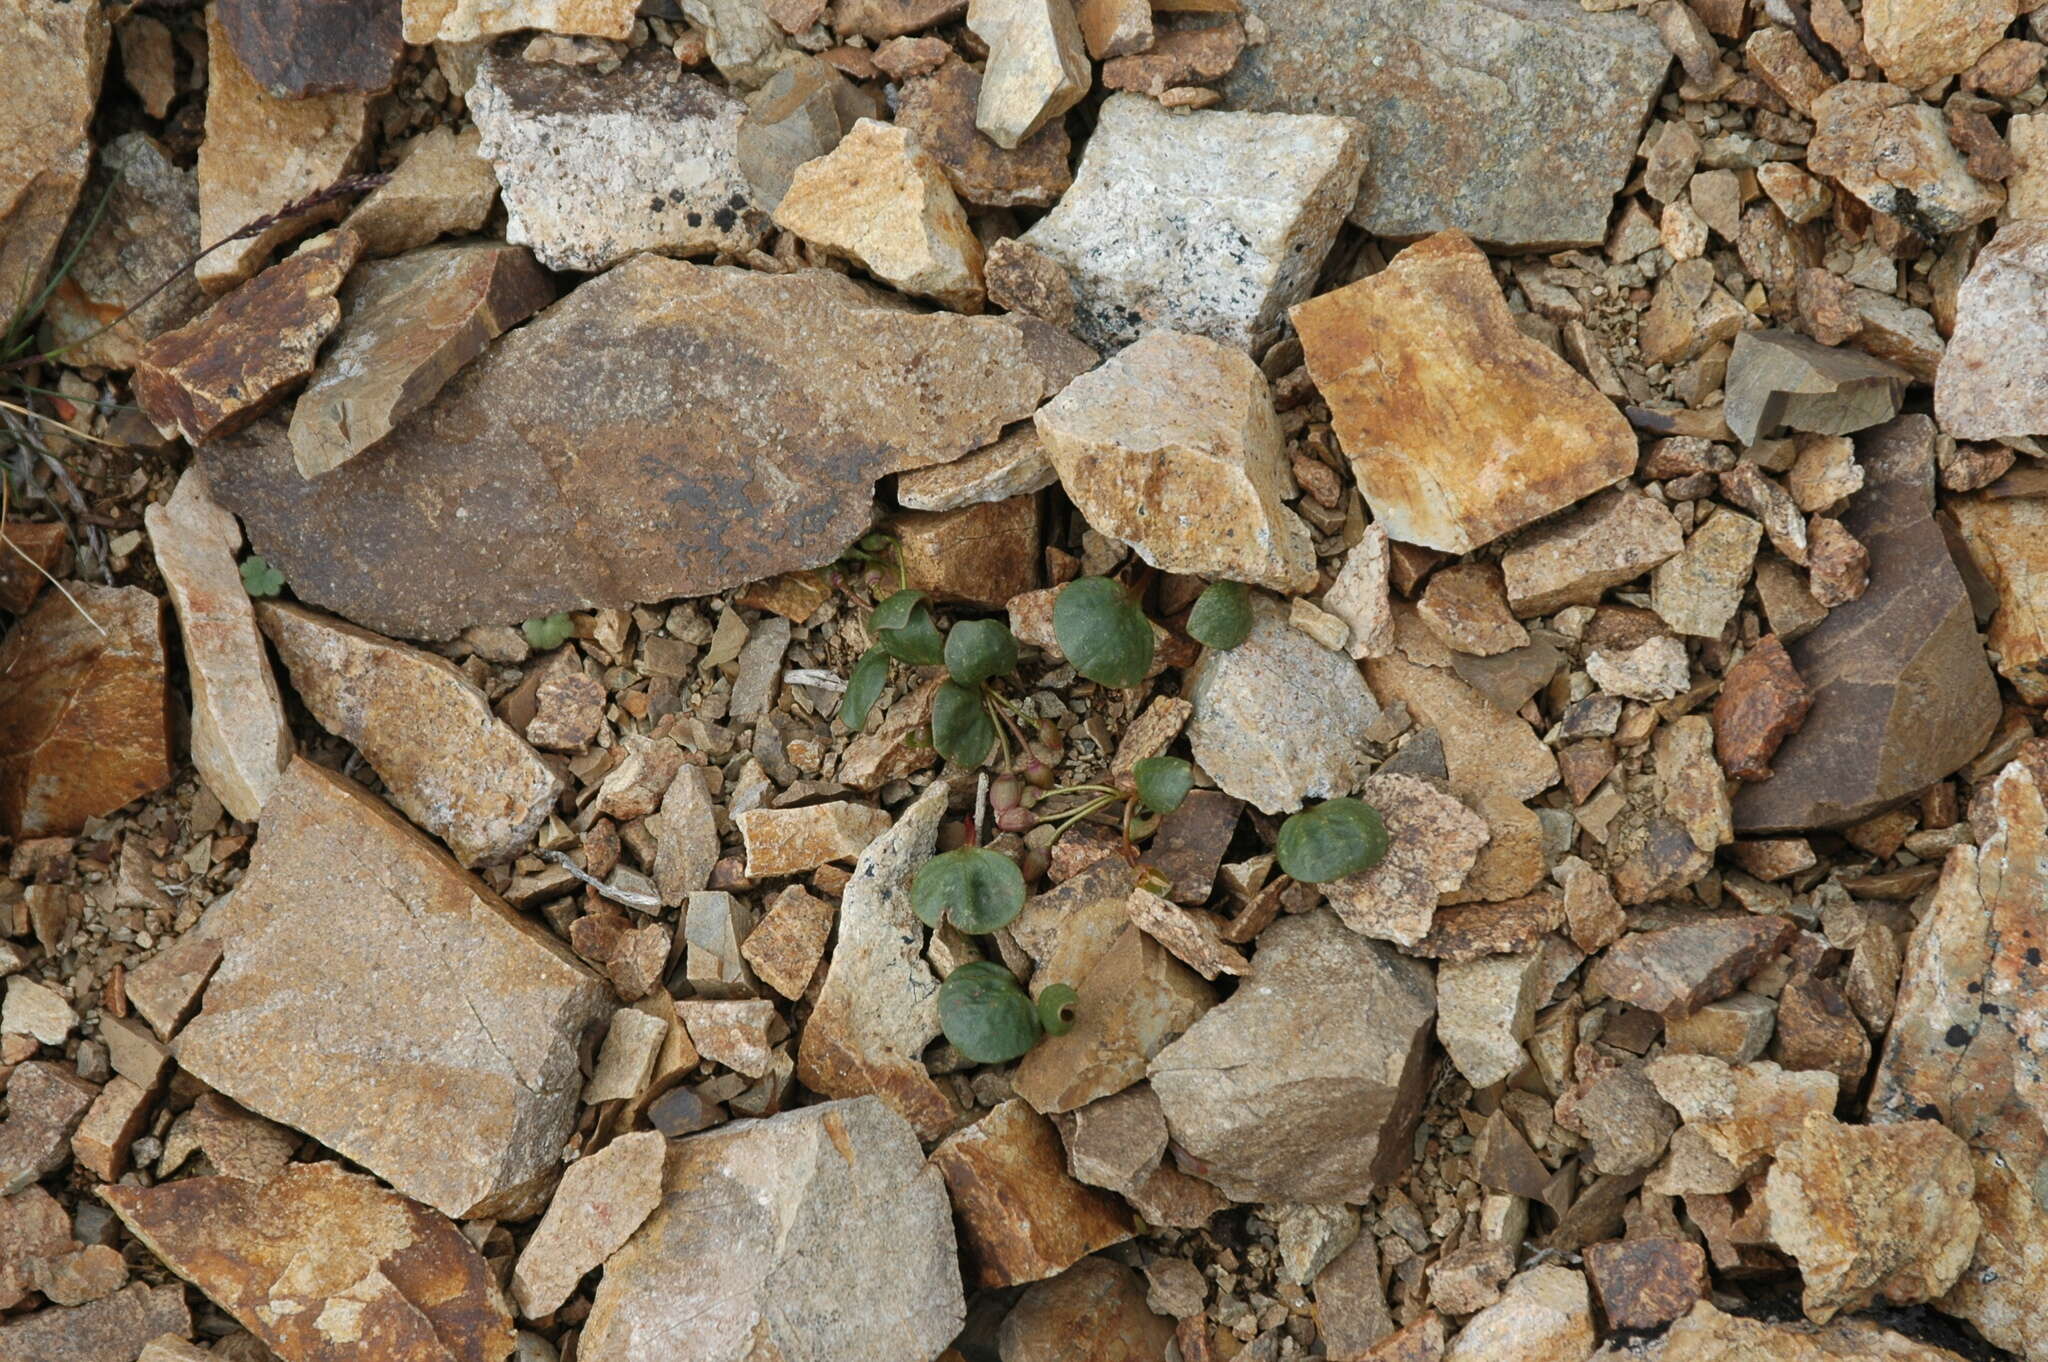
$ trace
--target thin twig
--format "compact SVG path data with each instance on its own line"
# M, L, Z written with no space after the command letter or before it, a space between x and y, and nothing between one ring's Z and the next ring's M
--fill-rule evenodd
M35 412L31 409L0 400L0 409L8 410L56 426L72 436L112 449L121 447L109 441L72 428L58 418Z
M664 906L658 896L617 888L590 874L578 866L563 852L552 850L542 850L538 853L544 859L559 866L603 897L627 906L658 914Z

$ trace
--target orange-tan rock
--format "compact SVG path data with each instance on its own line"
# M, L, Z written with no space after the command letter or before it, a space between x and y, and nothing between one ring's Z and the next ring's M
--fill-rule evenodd
M553 1313L569 1297L582 1277L618 1250L660 1202L666 1142L657 1131L638 1131L618 1137L598 1152L578 1160L565 1171L547 1211L520 1254L511 1282L512 1294L524 1318L539 1318Z
M1621 412L1560 357L1518 329L1482 252L1454 229L1404 249L1383 272L1291 308L1310 374L1330 406L1337 433L1375 517L1393 539L1459 553L1470 551L1624 478L1636 467L1636 440Z
M99 6L67 3L62 0L8 0L0 9L0 29L9 35L0 66L8 97L0 103L0 324L12 326L17 306L39 294L87 177L93 150L89 129L100 90L110 38L108 18Z
M1998 668L2028 705L2048 705L2048 500L2021 497L2004 499L1962 498L1948 504L1975 564L1998 592L1999 607L1990 624L1986 640L1998 661Z

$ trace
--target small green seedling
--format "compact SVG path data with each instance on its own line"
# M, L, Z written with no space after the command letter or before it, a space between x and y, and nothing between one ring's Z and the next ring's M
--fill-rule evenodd
M1004 622L990 619L963 620L942 631L934 618L925 592L906 588L892 593L877 606L868 622L878 641L854 667L840 710L841 720L854 732L863 728L886 682L891 658L916 666L945 666L949 677L935 694L930 724L931 745L946 759L962 767L979 766L1000 744L1006 765L1013 754L1011 739L1037 763L1036 744L1018 722L1026 718L995 684L1016 671L1019 655L1018 643Z
M248 594L255 598L271 598L279 595L285 583L284 575L260 555L251 555L240 564L240 576Z
M1379 863L1388 848L1388 834L1379 813L1369 804L1344 796L1298 812L1285 819L1276 837L1275 851L1281 870L1299 882L1319 885L1367 869Z
M1053 621L1055 637L1062 652L1080 675L1101 685L1121 689L1139 685L1149 670L1154 656L1155 638L1152 625L1124 587L1107 577L1081 577L1063 587L1054 602Z
M1077 997L1072 987L1057 983L1045 989L1035 1004L1009 969L990 961L975 961L956 968L941 984L938 995L939 1021L948 1041L975 1063L1005 1063L1026 1054L1043 1034L1062 1034L1071 1029Z
M1187 632L1194 640L1207 646L1226 651L1240 646L1248 637L1254 622L1250 593L1245 584L1232 581L1218 581L1207 587L1198 598L1187 619Z
M551 651L562 646L574 633L574 625L567 612L557 612L550 615L527 620L520 627L529 645L537 652Z
M963 847L932 857L918 870L911 884L912 907L922 922L935 929L949 917L955 927L968 934L983 934L999 930L1014 920L1023 907L1026 894L1025 882L1015 860L979 847Z

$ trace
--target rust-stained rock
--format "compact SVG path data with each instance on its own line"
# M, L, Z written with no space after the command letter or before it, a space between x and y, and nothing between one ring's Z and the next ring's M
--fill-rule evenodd
M1154 1058L1148 1071L1186 1170L1211 1181L1235 1200L1364 1201L1374 1186L1407 1165L1412 1152L1410 1138L1433 1067L1428 1050L1436 1000L1427 967L1353 933L1326 910L1284 919L1262 933L1252 972L1230 999L1212 1009Z
M817 1001L798 1043L796 1077L812 1090L834 1098L876 1094L911 1122L922 1137L935 1139L951 1127L958 1114L953 1099L926 1071L920 1056L938 1034L937 981L922 955L923 931L910 905L909 880L932 852L947 800L944 782L935 782L861 853L841 901L838 938Z
M49 342L69 364L130 368L144 344L161 333L186 323L205 306L206 296L190 275L177 272L201 248L196 174L174 165L162 143L139 130L117 137L102 150L84 199L92 206L106 198L95 219L90 210L75 217L64 251L77 247L78 254L44 306L43 322Z
M1771 778L1770 762L1778 747L1801 726L1812 704L1812 695L1777 636L1767 635L1726 673L1712 713L1716 754L1727 775L1738 780L1755 781Z
M1705 1251L1689 1240L1669 1236L1608 1241L1590 1246L1584 1251L1585 1268L1594 1299L1611 1329L1658 1329L1681 1317L1705 1296L1708 1283Z
M1307 526L1284 502L1293 489L1283 455L1284 439L1266 378L1244 352L1194 334L1155 330L1072 383L1034 416L1035 426L1066 493L1094 529L1130 544L1144 560L1165 571L1243 581L1285 592L1306 590L1316 583L1315 555Z
M7 541L0 545L0 609L19 615L26 615L48 581L57 575L69 544L69 530L60 522L36 522L8 519L0 527L0 534Z
M487 698L451 662L295 605L265 600L256 612L303 702L325 728L354 745L383 780L394 803L422 827L442 838L465 866L503 861L521 850L546 819L561 788L562 777L492 711Z
M183 1339L192 1333L192 1320L182 1287L175 1285L153 1287L137 1282L112 1295L76 1307L49 1307L27 1315L16 1315L0 1329L0 1362L110 1362L137 1357L152 1340L166 1334Z
M1039 323L910 312L827 270L780 275L683 263L648 254L606 272L498 341L385 440L380 457L356 460L310 483L298 473L280 427L267 422L203 455L216 498L243 517L256 548L284 571L300 599L327 606L368 627L407 637L447 637L476 622L521 620L580 605L615 606L694 595L829 561L870 525L872 484L880 476L947 461L991 441L1093 360L1080 346ZM673 396L650 409L641 396L657 390ZM675 516L697 527L679 540ZM580 396L564 407L565 384Z
M893 821L885 810L860 802L837 801L782 809L754 809L737 814L733 821L742 834L747 856L746 874L751 878L765 878L803 873L833 861L854 859L877 838L888 831Z
M791 1001L801 997L808 988L821 961L838 911L837 905L810 893L802 885L789 885L771 900L766 913L741 945L741 954L759 978Z
M1708 1002L1727 995L1781 949L1797 931L1791 920L1777 917L1716 917L1628 935L1607 948L1588 974L1589 983L1606 994L1668 1018L1687 1015Z
M1767 1061L1732 1064L1705 1055L1670 1053L1650 1061L1643 1070L1662 1098L1677 1110L1685 1123L1671 1136L1668 1156L1647 1183L1652 1192L1665 1195L1722 1194L1742 1188L1767 1169L1781 1143L1798 1137L1808 1116L1832 1113L1840 1086L1836 1075L1824 1071L1793 1072Z
M10 93L0 110L0 324L12 326L19 308L40 294L89 171L93 148L89 129L100 90L110 38L109 18L99 6L54 0L9 0L0 11L0 27L10 38L0 59L0 78Z
M512 1319L487 1265L453 1222L336 1163L293 1164L266 1184L229 1177L194 1177L150 1187L109 1186L101 1194L131 1232L172 1269L199 1287L287 1362L501 1362L512 1346Z
M138 405L160 429L198 444L245 427L314 369L316 353L342 317L335 295L361 253L361 240L344 227L323 236L239 288L187 325L159 336L145 346L136 359L131 384Z
M1560 357L1518 329L1483 254L1461 233L1449 230L1400 252L1385 271L1292 308L1309 372L1332 410L1333 424L1375 517L1395 540L1456 552L1470 551L1628 476L1636 464L1636 438L1618 409Z
M71 1251L76 1247L72 1234L70 1217L56 1199L41 1187L30 1185L0 1200L0 1303L11 1309L22 1302L33 1288L31 1279L38 1259ZM1160 1131L1163 1149L1163 1124Z
M1944 236L1994 216L2005 201L2002 189L1972 177L1948 135L1942 112L1899 85L1865 81L1845 81L1813 99L1814 129L1807 156L1808 169L1830 178L1877 212L1889 214L1912 231L1931 238Z
M534 1319L551 1314L565 1302L583 1276L620 1248L660 1202L667 1143L659 1132L639 1131L618 1137L599 1151L568 1165L545 1213L521 1252L511 1280L511 1293L523 1317Z
M1052 1123L1019 1098L1005 1101L973 1125L951 1135L932 1152L932 1162L944 1176L979 1286L1006 1287L1055 1276L1086 1255L1130 1237L1134 1231L1129 1212L1116 1198L1076 1181L1066 1172L1063 1147Z
M1894 83L1914 91L1967 70L2006 33L2017 7L2013 0L1867 0L1862 13L1862 41L1868 53Z
M924 1158L911 1127L881 1100L865 1097L796 1109L764 1120L742 1121L671 1143L659 1208L607 1263L577 1349L581 1362L739 1362L767 1357L803 1362L864 1358L930 1362L959 1331L964 1312L955 1238L943 1178Z
M1740 1362L1767 1358L1774 1362L1960 1362L1961 1355L1942 1347L1916 1341L1866 1319L1838 1318L1822 1328L1801 1322L1776 1323L1724 1313L1703 1299L1639 1355L1646 1362Z
M1808 1317L1822 1324L1844 1309L1861 1309L1879 1298L1900 1305L1932 1300L1948 1290L1969 1263L1979 1230L1979 1215L1971 1199L1975 1181L1965 1142L1937 1122L1923 1120L1856 1126L1844 1125L1828 1115L1810 1114L1797 1139L1779 1147L1765 1189L1773 1241L1797 1261L1804 1281L1803 1307Z
M1970 498L1951 501L1947 507L1960 529L1971 558L1997 592L1999 605L1986 638L1998 661L1998 667L2028 705L2048 705L2048 498Z
M1484 818L1416 776L1383 773L1364 780L1356 796L1380 810L1390 838L1387 854L1378 865L1320 886L1327 900L1346 926L1363 935L1412 947L1429 932L1439 898L1461 887L1491 834Z
M1036 589L1040 585L1043 543L1041 498L1030 492L997 500L978 502L945 511L904 511L890 518L886 528L897 540L894 552L908 586L925 591L939 600L963 602L980 608L1001 609L1016 595Z
M1148 1306L1145 1285L1132 1269L1105 1257L1090 1257L1059 1276L1026 1290L1002 1322L998 1336L1000 1362L1078 1362L1095 1357L1123 1359L1127 1362L1165 1362L1175 1331L1172 1321L1154 1313Z
M204 135L198 153L200 236L208 244L224 241L252 222L317 193L357 168L369 135L369 99L361 93L345 92L283 100L265 91L238 56L221 20L219 5L207 9L207 92ZM310 222L339 218L349 201L342 197L214 250L195 265L195 276L206 292L219 294L256 274L279 246L301 233Z
M1525 1269L1509 1282L1499 1301L1476 1314L1452 1340L1445 1362L1578 1362L1589 1355L1596 1338L1589 1292L1582 1273L1550 1263Z
M577 1108L579 1033L611 1011L610 991L543 928L522 918L403 820L353 783L299 758L273 794L245 877L205 920L226 951L197 1016L178 1038L179 1065L250 1109L303 1130L415 1198L455 1216L527 1215L556 1167ZM289 1008L299 1025L277 1026L279 1007ZM409 1113L402 1123L382 1118L391 1109Z
M942 166L955 191L964 202L987 207L1051 207L1071 184L1070 141L1063 120L1053 120L1011 149L1000 147L974 124L983 81L983 74L948 51L945 60L936 69L904 81L896 110L897 122Z
M405 50L401 38L401 0L216 0L217 22L249 75L270 94L284 100L349 91L377 94L393 85Z
M1870 555L1870 586L1859 599L1841 605L1788 648L1794 667L1813 691L1813 705L1801 729L1772 758L1773 779L1743 785L1734 798L1736 828L1745 833L1789 831L1857 822L1943 778L1977 755L1997 724L1997 687L1974 624L1969 598L1933 512L1933 423L1923 415L1903 417L1857 442L1867 479L1841 519Z
M0 818L16 839L74 833L90 818L105 815L167 784L172 776L162 601L143 590L72 582L61 593L50 593L0 642Z
M480 134L474 127L459 133L440 125L400 146L400 162L387 182L360 200L343 223L363 239L366 258L392 256L428 244L444 235L473 232L481 228L498 199L498 184L490 163L480 155Z
M71 1066L29 1059L15 1067L7 1084L8 1110L4 1124L0 1124L0 1196L15 1197L41 1178L63 1166L69 1155L68 1141L99 1092L95 1085L79 1077Z
M524 249L485 241L428 248L361 267L341 291L338 329L294 407L289 432L297 466L307 478L326 473L377 443L405 416L427 404L458 370L478 355L492 338L531 315L554 298L553 286Z
M234 817L254 821L295 751L275 678L235 556L242 542L239 525L213 502L198 468L189 468L166 505L147 507L144 516L154 554L180 625L193 705L190 753L203 781Z

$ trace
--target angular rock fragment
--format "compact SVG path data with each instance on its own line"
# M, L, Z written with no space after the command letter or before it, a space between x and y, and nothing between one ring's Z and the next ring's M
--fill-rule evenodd
M384 781L394 803L422 827L445 840L460 862L472 866L506 860L523 848L546 819L562 786L562 777L492 712L488 699L451 662L289 603L265 600L256 612L303 702L325 728L354 745Z
M930 298L961 313L977 313L983 308L983 251L939 162L902 127L863 118L826 154L798 167L773 213L776 225L857 264L901 291Z
M1846 1362L1850 1359L1868 1359L1875 1362L1953 1362L1959 1355L1944 1348L1920 1342L1862 1318L1840 1318L1819 1329L1803 1322L1774 1323L1724 1313L1703 1299L1640 1355L1647 1362L1719 1362L1723 1359L1769 1358L1776 1362Z
M1039 991L1053 983L1068 982L1079 994L1073 1029L1062 1035L1044 1037L1025 1057L1013 1075L1014 1090L1043 1114L1065 1112L1120 1092L1143 1079L1149 1062L1215 1004L1215 990L1147 933L1128 922L1122 907L1129 889L1107 903L1116 910L1103 942L1070 941L1065 932L1032 977L1032 987Z
M1024 424L987 446L952 462L906 473L896 480L897 503L910 510L940 512L1032 494L1059 480L1034 424Z
M943 512L901 512L884 526L897 540L894 552L909 587L924 590L939 600L963 602L983 609L997 609L1040 586L1043 538L1041 498L1027 494L995 502L980 502Z
M692 265L645 254L606 272L495 343L384 441L380 453L308 482L298 471L279 427L266 423L202 456L216 498L243 517L255 546L286 573L300 599L329 606L364 626L408 637L448 637L479 621L526 619L581 605L621 606L705 593L830 561L871 524L870 488L879 476L944 462L990 442L1093 360L1082 347L1035 322L913 313L828 270L785 275ZM679 514L698 528L680 542L673 528ZM372 558L350 547L371 541L380 547ZM650 410L645 392L674 395Z
M1809 1115L1798 1138L1780 1147L1765 1186L1773 1240L1798 1262L1804 1282L1803 1307L1809 1318L1823 1324L1843 1309L1860 1309L1880 1297L1898 1305L1936 1299L1952 1285L1970 1261L1980 1221L1971 1197L1975 1183L1967 1148L1957 1135L1931 1120L1848 1127L1824 1114Z
M1842 516L1843 524L1870 554L1870 585L1859 599L1839 606L1787 650L1815 698L1803 727L1776 752L1772 780L1744 785L1735 797L1736 827L1747 834L1853 824L1955 771L1980 751L1997 721L1996 682L1984 657L1966 592L1939 525L1933 520L1933 423L1924 416L1906 416L1858 442L1867 480Z
M1519 332L1482 253L1462 233L1445 232L1402 251L1385 271L1292 308L1309 373L1331 407L1333 424L1375 518L1393 539L1452 552L1467 552L1620 480L1636 467L1636 442L1627 422L1611 403L1555 353Z
M583 1362L637 1362L657 1356L680 1362L739 1362L767 1354L798 1362L866 1357L931 1362L957 1333L965 1313L953 1227L943 1178L923 1157L912 1128L880 1099L864 1097L804 1108L691 1136L670 1145L660 1206L607 1264L578 1347Z
M1656 1237L1610 1241L1590 1246L1584 1252L1585 1269L1594 1298L1611 1329L1658 1329L1687 1313L1706 1293L1708 1284L1706 1254L1697 1244L1682 1238Z
M976 126L976 112L984 82L984 75L948 52L946 60L933 71L905 81L898 100L896 120L942 166L961 200L986 207L1051 207L1071 185L1070 140L1062 119L1049 120L1040 130L1007 149L996 144Z
M187 325L158 336L135 359L132 386L137 403L162 432L174 432L195 445L245 427L314 369L316 353L341 319L341 307L334 297L361 253L361 240L344 228L325 235L255 278Z
M1815 130L1806 155L1808 169L1830 178L1877 212L1889 214L1912 231L1931 238L1945 236L1994 216L2004 202L2003 190L1972 177L1948 135L1941 111L1899 85L1847 80L1813 99Z
M1418 0L1334 8L1312 0L1268 0L1255 9L1271 36L1248 50L1223 88L1233 107L1344 114L1365 122L1375 162L1351 215L1374 235L1411 239L1450 227L1510 249L1599 244L1671 56L1654 27L1631 14L1585 13L1575 6L1524 7L1495 0L1459 0L1447 9ZM1460 35L1451 51L1439 45L1448 31Z
M0 647L0 819L15 839L75 833L88 818L106 815L170 782L172 775L162 601L137 587L112 588L74 581L61 593L46 594L39 606L15 624Z
M595 1154L580 1159L565 1171L545 1214L521 1252L511 1280L511 1293L524 1318L540 1318L560 1308L582 1277L621 1247L660 1202L667 1144L658 1132L642 1131L621 1136Z
M1492 563L1475 562L1446 566L1431 575L1417 602L1417 616L1448 649L1468 657L1494 657L1529 645L1529 634L1509 611L1500 569Z
M1130 1237L1134 1229L1128 1212L1115 1198L1075 1181L1066 1171L1060 1139L1051 1122L1020 1099L1006 1100L973 1125L951 1135L932 1152L931 1161L944 1176L979 1286L1011 1286L1055 1276L1087 1255Z
M1212 1009L1153 1059L1148 1072L1187 1170L1214 1183L1234 1200L1359 1201L1409 1162L1411 1134L1430 1078L1429 1033L1436 1006L1427 967L1351 932L1327 911L1283 919L1263 932L1252 973L1229 1000Z
M1518 539L1500 560L1510 609L1520 618L1548 615L1568 605L1595 605L1608 588L1632 581L1681 552L1686 542L1676 519L1660 502L1635 491L1619 489L1602 494Z
M1066 0L968 0L966 27L986 45L989 55L977 104L976 126L1000 148L1013 149L1072 107L1089 91L1089 62L1073 5Z
M2009 0L1870 0L1863 13L1863 45L1892 82L1909 89L1919 89L1966 70L2000 39L2011 22L2014 6Z
M634 0L402 0L403 34L406 43L465 43L523 29L536 29L559 34L623 40L629 36L636 7Z
M1728 368L1725 418L1738 439L1748 446L1784 427L1824 434L1845 434L1880 424L1896 415L1910 375L1895 365L1854 350L1827 347L1797 333L1782 331L1744 331L1736 337Z
M1603 993L1668 1018L1683 1016L1732 991L1782 948L1797 930L1791 920L1774 917L1717 918L1627 935L1606 950L1589 972L1588 981Z
M1730 1063L1706 1055L1670 1053L1648 1062L1644 1071L1662 1098L1677 1110L1685 1123L1671 1136L1669 1155L1647 1184L1653 1192L1666 1195L1720 1194L1737 1190L1767 1169L1780 1143L1797 1137L1809 1115L1828 1115L1834 1108L1840 1083L1833 1073L1785 1071L1772 1062Z
M1528 1060L1522 1044L1532 1034L1540 986L1542 958L1538 953L1515 955L1489 955L1470 960L1442 961L1437 970L1437 1035L1451 1061L1474 1089L1486 1088L1515 1074Z
M1269 813L1292 812L1307 798L1327 798L1351 792L1369 767L1366 730L1380 711L1356 664L1291 627L1278 606L1262 598L1254 602L1254 626L1245 641L1235 649L1206 649L1188 677L1185 693L1194 706L1187 731L1194 758L1223 790Z
M1672 699L1686 691L1690 684L1690 668L1684 643L1671 635L1658 634L1629 649L1616 651L1594 647L1587 655L1587 675L1601 689L1611 694L1650 703Z
M188 468L167 505L146 508L145 521L154 554L180 625L193 704L191 754L201 779L235 818L254 821L295 751L278 688L235 557L241 543L240 526L211 500L202 473Z
M327 188L357 167L369 134L369 99L361 93L344 92L284 100L265 91L236 54L217 5L207 10L207 92L204 135L198 153L200 238L209 245L232 237L247 225ZM219 294L258 273L280 245L301 233L310 222L340 218L347 199L339 198L211 251L195 265L195 278L208 293Z
M1962 439L1997 439L2048 433L2048 400L2043 399L2044 371L2040 357L2042 337L2048 333L2048 290L2042 286L2041 271L2048 262L2048 224L2035 219L2007 223L1978 255L1956 298L1956 329L1941 360L1934 391L1935 413L1943 431Z
M291 1165L263 1184L233 1177L195 1177L148 1187L121 1185L101 1193L128 1229L173 1270L194 1283L287 1362L498 1362L512 1346L512 1319L485 1261L449 1220L334 1162Z
M338 328L295 406L288 431L298 469L309 479L330 471L379 442L403 417L426 405L455 373L483 350L488 341L552 301L553 287L522 248L480 242L428 248L357 269L341 293Z
M217 5L217 23L252 79L277 99L295 99L342 92L380 93L394 83L404 50L401 38L401 0L236 0L221 0Z
M131 132L115 139L104 148L85 195L89 204L105 203L94 220L90 211L74 220L69 245L79 247L65 278L46 301L43 317L50 344L72 365L131 368L144 345L159 334L184 324L204 308L206 296L189 274L177 274L186 259L201 249L196 174L174 165L162 144L143 132ZM175 274L175 281L149 296Z
M908 1119L923 1138L938 1138L952 1125L957 1113L952 1098L926 1072L920 1055L939 1032L936 981L922 955L923 932L910 905L909 882L931 853L947 800L944 782L935 782L901 813L892 827L862 850L842 899L838 938L817 1001L800 1037L796 1076L809 1088L832 1098L876 1094Z
M201 993L220 963L223 951L219 943L194 933L171 943L147 961L129 970L126 979L126 993L137 1014L150 1024L160 1041L169 1041L196 1008Z
M458 1217L532 1214L576 1114L580 1030L610 1013L609 990L546 931L522 918L361 788L301 759L294 762L266 807L264 824L245 877L206 919L226 950L200 1013L178 1037L179 1065L250 1109L304 1131L426 1204ZM303 1025L280 1029L278 1007L288 1007ZM407 1110L403 1124L386 1121L380 1111Z
M1428 933L1440 897L1460 888L1491 835L1485 819L1417 777L1384 772L1365 779L1356 796L1379 810L1390 837L1387 853L1378 865L1322 885L1324 896L1345 925L1361 935L1413 947Z
M1434 728L1440 737L1452 791L1466 797L1494 793L1518 801L1531 798L1559 781L1558 760L1523 719L1503 711L1448 669L1416 665L1397 654L1368 660L1364 668L1373 694L1389 705L1404 703L1417 722Z
M752 997L757 991L742 954L742 944L750 935L755 920L752 906L724 891L698 891L690 893L684 917L684 938L688 949L684 976L697 997L728 999Z
M1713 712L1716 754L1729 777L1747 781L1767 780L1772 774L1769 763L1781 744L1800 727L1812 705L1812 694L1776 635L1767 635L1726 673Z
M1164 1362L1175 1336L1174 1324L1149 1309L1145 1287L1135 1271L1107 1257L1090 1257L1059 1276L1027 1289L1003 1320L997 1337L1001 1362L1077 1362L1088 1356L1122 1358L1134 1362Z
M185 1339L192 1331L192 1320L182 1287L172 1285L153 1287L137 1281L113 1295L71 1308L51 1307L23 1316L16 1316L0 1328L0 1362L104 1362L108 1359L137 1357L152 1341L166 1335Z
M683 71L671 55L643 48L606 75L496 53L484 61L467 99L482 136L481 151L496 170L508 216L507 240L529 246L543 265L560 270L600 271L641 250L676 255L742 254L761 243L770 223L738 160L737 131L747 107L737 96Z
M838 801L783 809L752 809L736 815L734 821L744 840L747 857L746 875L756 879L802 873L837 860L851 860L890 828L892 821L886 811L863 803Z
M48 580L54 580L69 546L70 531L61 522L37 522L9 519L0 524L0 535L7 541L0 545L0 608L18 615L26 615Z
M837 914L837 905L809 893L800 885L790 885L772 900L766 913L741 945L741 954L761 980L791 1001L801 997L807 990L821 960Z
M748 109L735 135L739 164L756 194L762 211L772 211L787 191L793 175L803 164L830 153L861 113L872 113L838 69L817 58L799 57L747 97Z
M1684 551L1657 567L1652 579L1652 609L1678 634L1718 639L1740 606L1764 529L1757 521L1730 510L1716 510L1688 538Z
M88 174L93 148L89 131L104 72L110 34L107 16L99 7L54 0L7 0L0 25L12 38L0 60L0 75L11 94L0 114L0 323L12 328L19 312L39 297Z
M401 160L388 181L358 202L343 224L362 238L366 258L393 256L429 244L444 235L473 232L481 228L498 198L498 183L490 163L480 154L480 133L473 127L458 133L442 125L414 138L399 149Z
M8 1081L8 1114L0 1127L0 1196L13 1197L64 1165L69 1156L69 1141L98 1093L96 1086L78 1077L70 1066L29 1059L16 1066Z
M1076 333L1091 345L1112 350L1158 327L1191 332L1252 351L1278 333L1286 308L1306 297L1357 189L1366 154L1361 129L1350 120L1311 115L1168 111L1143 96L1117 93L1104 102L1073 186L1050 212L1020 238L1068 269L1077 298Z
M1094 529L1130 544L1144 560L1165 571L1243 581L1284 592L1305 590L1316 583L1315 555L1307 527L1284 502L1291 488L1283 453L1284 442L1266 378L1244 353L1201 336L1156 330L1074 381L1033 417L1038 434L1066 492Z
M1453 1340L1444 1362L1549 1362L1587 1358L1596 1339L1590 1297L1584 1275L1577 1271L1554 1264L1527 1268L1508 1283L1500 1301L1475 1314Z

